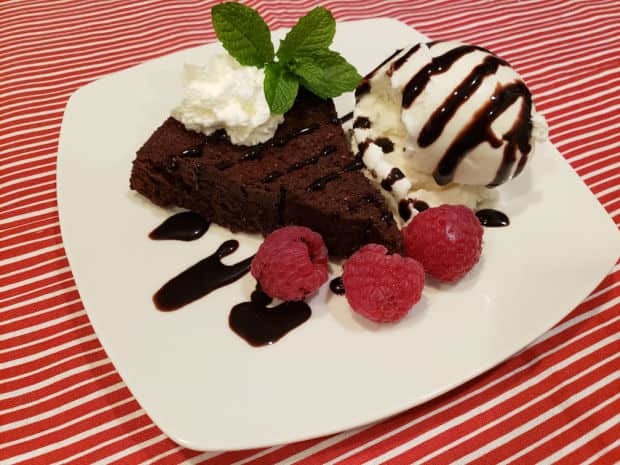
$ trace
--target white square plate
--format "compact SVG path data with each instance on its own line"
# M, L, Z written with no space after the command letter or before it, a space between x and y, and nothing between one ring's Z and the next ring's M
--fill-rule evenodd
M352 314L344 298L330 293L327 285L310 301L313 317L274 345L254 349L227 327L230 307L248 298L255 284L249 275L174 313L156 311L150 297L168 279L211 253L227 238L238 238L241 248L223 262L236 262L256 252L261 238L232 232L214 225L202 239L190 243L148 240L147 234L170 214L130 191L128 181L134 154L180 99L182 66L186 62L201 63L216 44L181 51L105 77L78 90L67 104L61 131L58 160L58 197L63 240L84 305L102 344L132 393L157 425L177 443L200 451L249 448L301 440L343 430L392 415L447 391L503 361L556 323L581 301L613 266L620 250L620 235L600 204L550 143L543 146L520 177L502 188L503 209L513 221L509 228L486 229L482 260L470 274L455 286L427 286L422 300L400 324L376 325ZM397 47L426 38L407 26L394 20L379 19L339 24L334 46L365 74ZM340 115L352 109L353 96L347 95L336 100ZM333 277L340 271L332 264Z

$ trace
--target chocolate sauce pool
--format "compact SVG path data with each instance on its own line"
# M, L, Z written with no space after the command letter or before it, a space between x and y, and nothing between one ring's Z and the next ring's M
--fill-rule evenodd
M160 225L149 234L149 238L156 240L173 240L190 241L195 240L203 236L209 228L210 222L198 213L190 212L181 212L168 218Z
M341 276L331 280L329 286L330 286L330 290L335 294L340 295L344 295L345 293L345 289L343 280L342 276Z
M176 310L206 295L211 292L240 278L248 272L253 257L249 257L233 265L222 264L221 259L237 250L239 243L235 240L228 240L221 245L214 254L200 261L170 280L159 289L153 297L154 304L160 311L169 311Z
M476 215L483 226L492 227L504 227L509 225L510 223L508 216L502 212L497 210L491 209L482 209L478 211L477 210Z
M256 347L271 344L277 341L290 331L303 323L310 318L312 312L309 306L303 301L295 301L285 302L273 307L268 307L272 299L258 288L252 293L250 301L238 304L233 307L229 315L229 325L232 330L251 345Z

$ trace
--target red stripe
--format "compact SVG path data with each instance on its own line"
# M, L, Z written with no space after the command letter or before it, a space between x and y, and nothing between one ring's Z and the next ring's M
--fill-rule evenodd
M552 436L554 432L569 424L572 418L581 416L597 407L601 402L617 393L620 386L618 380L608 384L574 404L566 411L560 412L546 421L515 437L500 447L472 461L470 465L483 465L487 463L499 463L522 451L527 445L535 443L543 438ZM537 446L531 453L518 459L520 463L535 463L547 457L567 444L578 439L580 434L587 433L579 425L591 425L602 424L614 415L614 408L620 406L619 400L589 416L569 429Z
M538 417L541 411L547 411L549 406L563 402L595 382L613 373L618 366L618 358L572 383L553 393L552 399L545 398L487 430L439 455L432 458L429 463L440 465L452 463L491 442L509 433L520 426ZM561 413L555 417L538 425L527 434L519 436L518 445L513 450L503 445L501 450L506 452L502 459L510 457L541 438L566 424L567 413ZM608 396L617 393L620 388L620 380L616 380L599 389L596 393L581 400L569 407L573 417L581 415L586 411L595 407ZM561 448L573 430L569 430L553 441L553 447ZM408 463L406 453L387 463ZM482 458L470 463L498 463ZM605 420L612 416L613 409L606 409L604 414ZM486 417L482 416L481 420L489 420L494 417L490 415ZM522 457L518 460L524 464L528 461ZM550 448L545 448L545 454L551 454ZM540 457L529 463L539 463ZM479 424L484 426L484 421Z
M5 123L0 126L3 149L0 177L0 255L6 262L1 264L1 305L14 307L2 312L0 332L10 336L3 361L29 357L42 360L41 370L1 384L0 407L17 408L6 418L25 419L68 405L70 393L101 393L94 378L103 375L104 383L120 380L109 362L90 371L89 365L106 359L102 350L79 343L70 358L56 358L64 345L92 334L75 290L62 292L74 285L62 248L44 250L59 243L57 212L42 212L56 207L54 179L56 146L61 117L67 98L76 88L105 74L163 54L214 39L208 23L209 4L186 1L170 5L160 2L62 2L54 6L41 2L4 3L0 11L5 39L0 47L7 83L14 92L1 102ZM615 26L620 6L609 2L566 3L562 1L482 4L461 0L416 5L408 1L345 4L339 0L323 3L339 17L359 18L383 15L398 17L435 38L450 37L485 45L512 61L529 82L539 107L551 125L553 139L610 212L620 210L619 171L615 164L620 140L617 129L594 135L598 129L617 125L619 118L610 108L620 103ZM387 450L412 439L425 428L438 425L494 398L600 340L618 324L611 323L618 309L608 304L620 295L620 271L615 271L597 287L598 295L583 303L562 321L573 325L544 340L494 370L440 398L336 443L302 461L306 463L322 463L321 456L334 458L424 414L435 414L405 431L393 443L379 442ZM44 440L20 438L26 463L51 463L60 459L93 464L136 445L135 452L125 454L117 463L142 462L172 450L157 463L180 463L200 453L179 449L169 440L158 440L150 446L143 443L162 433L152 425L144 414L135 420L119 420L123 413L114 408L107 416L84 421L75 431L65 425L70 419L60 414L55 421L60 433L56 438L43 429ZM606 421L618 407L617 402L590 415L605 387L574 404L571 409L548 418L519 440L512 436L506 445L488 453L510 458L519 445L533 444L535 435L553 434L562 424L582 416L576 427L531 451L543 459ZM464 429L451 437L438 435L451 450L440 457L459 457L523 424L525 412L510 416L515 407L507 407L508 415L481 436L453 445L467 433ZM259 7L271 25L289 25L318 2L262 2ZM602 432L564 458L562 463L578 463L609 446L620 435L617 426ZM249 463L277 463L322 442L322 438L271 449ZM436 410L495 381L547 351L570 340L568 346L465 401L440 412ZM260 450L220 454L204 462L225 464L250 457ZM555 397L524 410L533 418L550 410L559 403ZM619 462L618 447L603 454L598 463ZM33 395L9 393L41 383ZM74 435L91 430L87 438L76 440ZM468 425L482 425L479 414ZM45 444L51 448L49 452L36 454ZM68 445L57 445L63 436L70 441ZM88 406L83 412L92 414L96 407ZM79 459L75 457L93 447L97 447ZM22 335L9 335L15 331L27 331ZM605 325L585 336L586 331ZM64 375L74 368L79 373ZM96 429L109 421L104 430ZM56 368L48 365L60 361Z
M620 403L614 401L614 404L607 409L597 413L583 420L568 431L560 436L563 442L559 442L549 441L542 446L535 449L522 458L524 463L541 463L537 457L546 457L560 448L559 445L565 446L572 441L576 441L586 434L590 432L595 426L604 422L610 414L617 413L620 408ZM592 439L582 446L577 448L557 462L554 462L558 465L562 464L571 465L577 463L581 463L609 444L611 444L620 437L620 424L617 423L606 431ZM602 461L606 464L619 463L616 461Z

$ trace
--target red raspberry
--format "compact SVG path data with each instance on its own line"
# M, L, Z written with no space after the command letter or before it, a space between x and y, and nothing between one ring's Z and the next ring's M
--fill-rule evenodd
M363 247L349 258L344 265L343 279L346 297L353 310L371 320L379 322L393 322L402 319L409 311L413 305L419 301L424 284L424 271L422 267L416 260L395 254L386 256L387 250L383 245L370 244Z
M416 215L402 231L407 255L419 261L429 275L438 280L448 282L456 281L465 275L479 261L482 245L483 229L474 213L467 207L460 205L441 205L443 206L428 209Z
M287 301L294 300L303 300L308 294L317 290L328 278L327 264L328 260L328 253L322 237L317 233L305 227L293 226L287 226L274 231L267 236L261 245L251 264L251 272L258 282L265 293L272 297Z

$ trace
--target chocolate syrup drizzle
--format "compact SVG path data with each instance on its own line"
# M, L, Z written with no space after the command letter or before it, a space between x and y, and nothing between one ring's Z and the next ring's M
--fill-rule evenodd
M412 212L411 207L419 212L426 211L429 207L427 203L421 200L415 200L408 198L400 200L398 207L399 214L404 221L408 221L411 217Z
M397 49L388 57L384 60L376 67L369 73L364 77L354 92L356 100L357 101L365 94L369 92L371 88L370 80L378 70L388 62L393 59L396 55L402 51L402 49Z
M394 166L391 170L385 179L382 180L381 183L382 188L390 192L394 183L401 179L405 177L402 171Z
M409 108L416 98L421 94L433 75L445 72L460 58L465 55L473 52L477 50L483 51L488 53L488 51L478 46L464 45L450 50L442 55L434 57L432 61L421 69L406 85L403 92L402 104L403 108Z
M270 142L253 147L243 154L239 160L241 162L254 160L258 160L262 158L262 153L265 147L283 147L295 138L312 133L320 127L320 124L315 122L306 127L301 128L288 134L271 140Z
M427 147L437 140L450 120L461 106L463 105L480 86L486 76L494 74L500 65L507 65L506 61L494 56L487 56L482 63L474 68L470 73L456 88L433 113L423 127L418 138L418 144L422 147Z
M343 173L361 170L364 166L360 153L355 157L354 161L346 165L339 171L331 172L317 179L310 184L307 188L309 192L323 190L329 182L333 181L339 178Z
M317 164L321 158L331 155L337 151L337 147L331 145L327 145L319 152L313 156L295 163L287 169L286 173L290 173L296 171L312 164ZM275 171L268 174L263 180L264 183L269 183L280 177L286 174L280 171Z
M337 118L337 122L340 124L342 124L350 120L353 116L353 112L352 111L347 113L346 114L339 118Z
M309 306L303 301L296 301L284 302L274 307L266 307L273 301L269 296L260 290L258 287L252 294L250 301L241 303L234 306L229 315L229 325L232 330L251 345L257 347L272 344L277 341L290 331L303 323L310 318L312 312Z
M395 61L390 68L387 75L392 75L394 71L396 71L402 67L411 56L413 54L420 49L420 42L412 47L404 54Z
M381 137L374 140L374 143L380 147L385 154L390 153L394 151L394 143L387 137Z
M523 166L527 155L531 149L529 138L531 131L531 124L530 117L532 102L530 93L523 82L515 82L504 86L497 86L493 97L485 106L478 110L468 125L451 144L437 166L433 174L435 181L440 185L445 185L452 182L456 169L461 161L471 149L486 141L493 147L497 148L502 145L502 140L497 138L492 131L491 126L495 119L500 115L518 99L523 98L523 104L519 115L512 128L501 138L508 143L504 147L503 159L495 177L488 187L494 187L506 181L517 159L516 151L518 147L521 152Z
M201 215L197 213L188 211L176 214L169 217L149 234L149 238L156 240L173 240L190 241L195 240L203 236L209 228L210 222Z
M228 240L221 245L215 253L197 263L170 280L159 289L153 297L154 304L160 311L169 311L176 310L206 295L214 290L237 280L248 272L253 256L232 265L226 265L221 262L222 258L231 254L238 249L239 243L235 240Z
M366 117L360 116L354 121L353 126L353 128L357 129L359 128L363 129L367 129L371 127L371 123L369 119Z
M344 295L345 293L345 289L344 285L343 278L342 276L335 278L331 280L329 286L331 291L335 294L340 295Z
M510 223L508 216L502 212L497 210L491 209L482 209L478 211L477 210L476 215L483 226L492 227L504 227L509 225Z

